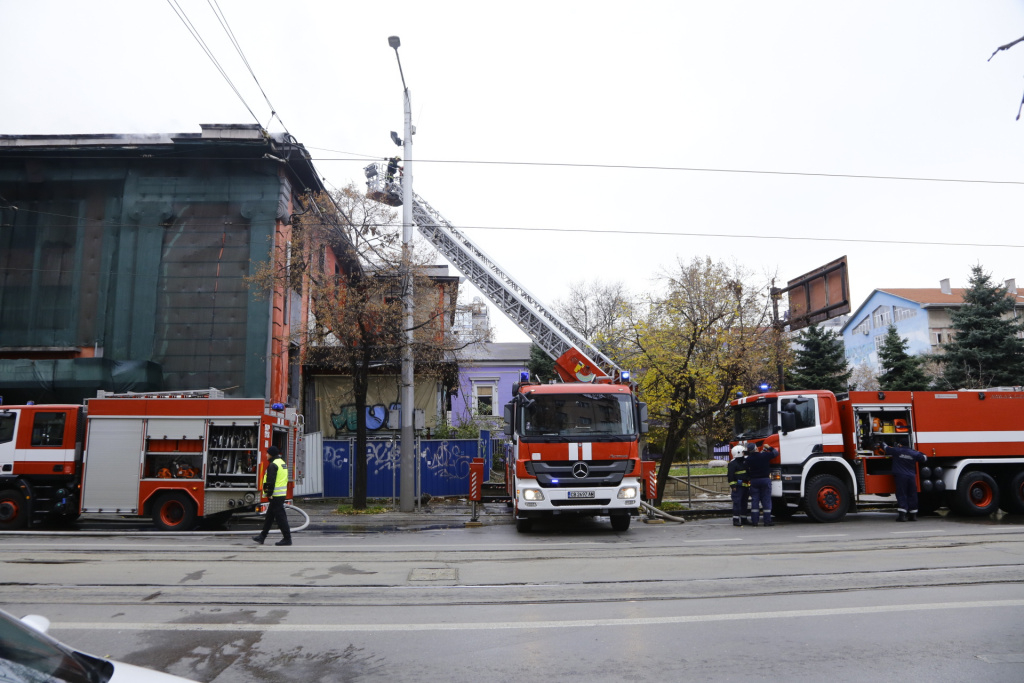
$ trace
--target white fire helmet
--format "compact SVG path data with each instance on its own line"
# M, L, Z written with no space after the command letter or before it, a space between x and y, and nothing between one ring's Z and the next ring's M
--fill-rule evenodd
M737 445L731 448L731 455L733 459L743 456L745 453L744 446L741 445Z

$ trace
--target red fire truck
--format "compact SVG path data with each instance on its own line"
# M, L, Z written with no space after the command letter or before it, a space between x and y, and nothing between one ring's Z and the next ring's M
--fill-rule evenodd
M646 405L639 402L629 376L547 306L419 195L411 194L412 219L422 235L552 359L562 383L544 385L531 381L527 372L514 387L512 401L505 406L505 433L509 438L505 481L518 531L527 532L536 518L558 515L609 516L614 530L626 530L639 511L641 498L656 498L655 462L642 462L640 444L647 427ZM366 167L367 197L395 206L402 203L402 179L396 179L378 162Z
M640 442L648 427L646 405L637 401L628 373L618 373L616 378L605 376L588 383L577 381L549 384L528 381L528 373L513 389L513 399L505 408L505 433L510 438L506 469L506 490L512 501L517 531L529 531L535 519L559 515L608 516L613 530L626 531L633 517L639 514L641 498L656 498L655 462L642 462Z
M269 405L262 399L225 398L219 390L208 391L113 394L103 392L83 405L44 405L0 406L0 530L25 529L34 521L72 522L83 513L150 517L157 528L164 530L189 530L200 520L221 524L235 512L255 510L263 500L259 482L267 464L266 449L277 445L293 473L295 460L302 443L302 416L280 404Z
M963 515L986 515L1000 508L1009 513L1024 514L1024 391L993 389L980 391L920 392L851 392L837 396L827 391L793 391L760 394L733 400L734 422L733 443L767 444L780 450L772 475L773 513L785 515L801 510L819 522L839 521L848 512L894 494L891 459L873 453L875 440L919 450L928 457L918 471L919 509L924 513L945 506Z

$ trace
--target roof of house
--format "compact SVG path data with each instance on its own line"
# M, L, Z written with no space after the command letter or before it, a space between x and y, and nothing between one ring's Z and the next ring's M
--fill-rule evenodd
M923 308L930 309L940 309L948 307L958 307L963 305L963 299L967 288L950 288L949 293L943 292L941 288L879 288L874 290L865 300L850 316L841 329L845 332L846 328L858 321L862 311L876 292L888 294L918 304ZM1024 294L1014 292L1014 298L1017 306L1024 306Z
M918 303L924 306L933 305L959 306L963 304L963 299L967 288L951 288L949 294L944 293L940 288L894 288L892 289L881 289L875 290L883 292ZM1024 305L1024 295L1016 292L1014 297L1018 305Z
M229 149L233 158L264 159L282 164L290 173L294 182L301 188L322 192L325 188L307 150L288 133L269 133L257 124L200 124L201 133L153 134L81 134L49 135L0 135L0 156L47 157L57 152L66 156L70 151L79 152L86 156L100 152L110 157L130 157L160 160L207 156L213 146Z
M463 356L466 364L491 363L503 362L508 363L526 363L530 358L530 350L533 343L527 342L501 343L492 342L473 345L465 349Z

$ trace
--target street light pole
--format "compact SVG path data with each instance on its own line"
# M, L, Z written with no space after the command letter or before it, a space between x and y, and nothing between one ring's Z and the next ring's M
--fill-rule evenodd
M403 86L404 100L404 136L403 140L404 164L402 175L403 203L403 239L401 269L405 337L401 355L401 371L402 399L400 443L400 484L399 509L403 512L412 512L414 508L415 484L414 413L415 408L413 344L414 339L413 298L413 281L411 269L413 219L412 208L412 143L413 129L411 119L411 102L409 90L405 83L398 49L400 42L399 36L389 36L389 44L395 51Z

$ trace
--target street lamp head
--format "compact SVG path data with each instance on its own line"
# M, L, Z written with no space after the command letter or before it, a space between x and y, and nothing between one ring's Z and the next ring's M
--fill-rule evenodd
M389 46L396 50L397 50L400 45L400 38L397 36L389 36L388 40Z

